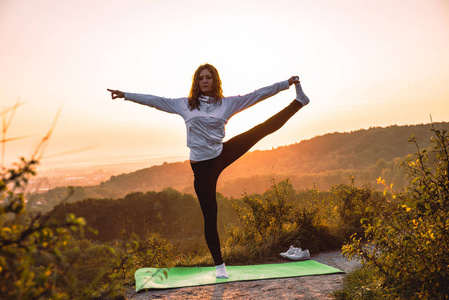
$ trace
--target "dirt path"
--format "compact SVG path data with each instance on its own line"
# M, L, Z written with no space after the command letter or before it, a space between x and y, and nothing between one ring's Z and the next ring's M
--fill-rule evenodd
M328 295L339 288L345 274L332 274L330 275L308 276L292 278L237 282L230 283L174 289L164 290L152 290L147 292L135 293L131 290L128 295L129 299L137 300L152 299L181 299L185 300L190 299L264 299L333 299ZM342 257L340 251L335 251L313 255L311 259L339 269L347 273L361 264L357 261L349 261Z

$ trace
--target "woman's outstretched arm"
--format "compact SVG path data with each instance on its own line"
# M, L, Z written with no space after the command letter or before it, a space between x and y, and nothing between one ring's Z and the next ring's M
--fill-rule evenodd
M249 107L278 93L283 90L288 89L290 85L294 84L299 83L299 76L293 76L287 80L279 82L270 86L265 87L257 90L251 93L241 96L228 97L229 102L231 108L229 117Z
M180 114L182 106L184 103L183 98L174 99L172 98L166 98L152 95L148 94L139 94L123 92L118 90L107 89L111 94L112 99L123 98L130 101L140 104L145 105L156 108L156 109L170 113Z

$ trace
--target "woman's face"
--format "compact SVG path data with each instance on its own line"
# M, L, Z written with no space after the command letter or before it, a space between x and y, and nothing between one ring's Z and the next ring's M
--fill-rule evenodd
M211 73L208 69L204 68L200 73L198 82L200 87L200 90L203 95L212 97L213 95L213 78Z

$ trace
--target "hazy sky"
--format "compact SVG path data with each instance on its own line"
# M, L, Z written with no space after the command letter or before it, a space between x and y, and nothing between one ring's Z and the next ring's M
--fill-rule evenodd
M16 160L19 155L28 155L50 127L59 109L61 114L42 163L43 167L66 163L99 163L139 159L146 157L188 156L184 123L181 117L123 100L112 101L106 88L171 97L182 97L188 94L193 73L200 64L207 62L212 64L220 71L225 95L243 94L299 74L304 89L312 103L298 113L284 128L260 142L254 149L265 149L290 144L329 132L354 130L376 126L428 123L430 113L435 121L449 121L449 0L312 0L308 1L294 0L161 1L67 0L0 0L0 112L19 101L23 104L17 111L6 137L27 137L6 144L6 163ZM227 139L254 126L285 106L296 96L293 87L231 118L226 129ZM76 152L65 156L59 154L72 151Z

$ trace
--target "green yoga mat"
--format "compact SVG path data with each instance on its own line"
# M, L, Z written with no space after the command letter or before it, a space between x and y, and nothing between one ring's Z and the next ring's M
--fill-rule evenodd
M143 289L163 289L185 287L240 281L293 277L312 275L321 275L326 274L345 273L340 270L317 262L312 260L287 263L272 264L237 266L226 266L229 277L228 279L216 279L216 274L215 267L176 267L168 269L146 268L139 269L135 272L136 288L137 292Z

